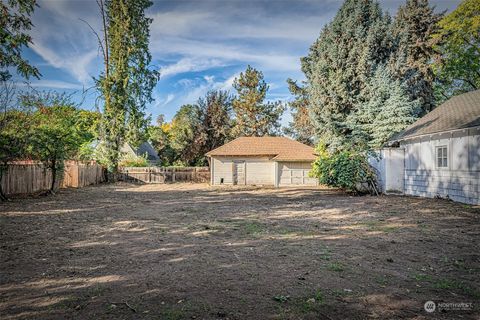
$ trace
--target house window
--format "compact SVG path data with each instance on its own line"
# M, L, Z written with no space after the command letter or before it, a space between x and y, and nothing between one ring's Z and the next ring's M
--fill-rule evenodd
M448 166L448 151L447 146L439 146L437 147L436 148L436 155L437 167L440 168L447 168Z

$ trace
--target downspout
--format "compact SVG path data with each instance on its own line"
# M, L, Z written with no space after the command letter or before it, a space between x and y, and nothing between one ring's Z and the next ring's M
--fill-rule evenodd
M278 181L279 176L278 167L279 169L278 162L276 161L274 161L274 171L275 169L274 176L274 185L277 189L279 186L279 181Z

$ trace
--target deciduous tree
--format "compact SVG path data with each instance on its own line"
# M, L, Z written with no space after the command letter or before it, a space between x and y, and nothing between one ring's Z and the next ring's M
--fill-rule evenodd
M204 98L200 98L197 103L199 108L200 116L200 126L198 135L196 141L201 147L201 151L203 154L222 145L228 141L231 137L232 121L231 117L232 105L232 98L228 92L219 90L219 91L209 91Z
M480 0L465 0L452 12L444 17L438 24L439 29L433 37L440 44L436 47L440 53L434 65L435 71L438 78L437 93L437 97L440 103L454 95L474 90L480 89Z
M32 38L28 32L33 26L30 17L34 10L36 5L36 0L7 0L0 2L0 81L6 81L12 76L8 68L15 68L18 74L27 79L32 76L38 78L40 77L40 73L37 68L31 65L22 55L22 49L28 47L32 42Z
M149 40L149 29L152 19L145 16L145 10L153 4L148 0L108 0L104 3L99 1L104 27L104 40L99 39L104 58L105 69L97 81L97 85L102 95L104 102L101 136L103 145L101 149L105 150L109 168L113 172L117 172L121 146L125 141L135 145L140 142L141 133L147 123L144 112L146 104L152 101L152 91L158 79L158 72L151 69L151 55L148 48Z

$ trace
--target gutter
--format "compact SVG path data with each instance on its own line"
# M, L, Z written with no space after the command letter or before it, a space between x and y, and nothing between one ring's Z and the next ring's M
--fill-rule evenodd
M429 133L418 135L413 136L409 136L405 138L403 138L392 140L389 141L389 144L392 143L419 138L429 136L446 133L451 133L461 131L476 129L480 129L480 126L473 126L475 127L470 127L457 129L453 129L444 131L440 131Z

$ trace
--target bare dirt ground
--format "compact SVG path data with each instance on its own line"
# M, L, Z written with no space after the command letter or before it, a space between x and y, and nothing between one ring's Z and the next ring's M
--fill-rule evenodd
M443 200L393 196L371 197L354 197L328 189L221 189L191 184L157 185L137 185L117 184L62 191L55 196L14 200L0 205L0 319L320 319L480 319L480 209ZM473 303L473 310L425 313L423 305L427 301Z

